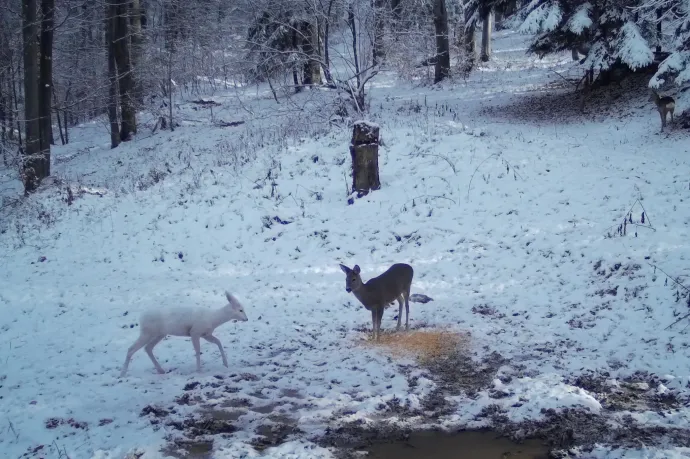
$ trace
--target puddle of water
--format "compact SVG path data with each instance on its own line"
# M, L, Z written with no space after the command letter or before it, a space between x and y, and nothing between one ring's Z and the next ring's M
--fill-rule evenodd
M161 452L168 456L178 459L212 459L213 441L186 441L163 448Z
M298 390L294 389L288 389L290 388L286 389L282 389L281 392L281 396L283 397L292 398L303 399L304 397Z
M453 434L434 431L425 431L421 432L413 432L407 440L376 444L368 448L369 459L500 459L548 459L548 448L538 440L527 440L521 444L517 444L506 438L500 438L494 432L486 431L465 431Z
M272 425L259 425L254 432L260 436L252 441L252 446L258 451L262 451L272 446L276 446L284 442L290 434L299 432L299 429L293 424L276 424Z
M216 420L227 421L236 421L243 415L247 413L247 411L242 409L230 410L223 409L219 409L214 407L203 407L200 411L205 417Z
M221 403L220 406L230 408L245 408L251 406L251 402L247 399L239 398L232 399L228 398Z
M255 412L262 414L268 414L273 412L277 406L281 405L283 403L279 402L273 402L275 403L270 403L265 405L257 406L252 406L250 409Z

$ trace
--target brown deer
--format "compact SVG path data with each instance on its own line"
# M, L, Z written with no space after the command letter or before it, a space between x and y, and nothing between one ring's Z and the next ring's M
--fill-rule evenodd
M667 112L671 114L671 121L673 124L675 105L675 101L673 97L669 96L660 97L656 91L651 90L649 101L654 102L660 115L662 124L661 128L661 132L663 132L666 125Z
M360 267L356 264L352 270L345 265L339 264L340 268L346 275L346 291L353 293L356 297L372 315L373 338L378 341L380 337L380 328L384 309L392 304L397 299L399 306L397 329L399 330L401 326L402 311L404 302L406 313L406 329L409 329L409 301L411 284L413 277L413 269L409 264L397 263L380 275L371 279L365 283L360 276Z

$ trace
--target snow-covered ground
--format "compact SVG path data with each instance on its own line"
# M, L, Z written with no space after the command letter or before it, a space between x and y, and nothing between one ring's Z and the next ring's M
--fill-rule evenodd
M663 383L649 390L688 395L690 382L686 321L667 327L688 310L683 282L690 273L688 235L690 193L688 143L681 129L659 136L659 119L650 102L630 102L618 116L594 112L580 119L540 118L541 103L518 111L519 102L553 90L571 64L569 54L540 60L524 54L528 38L506 31L495 34L495 60L464 81L435 88L405 84L386 72L372 81L370 119L380 124L383 142L379 159L382 188L348 206L350 128L312 122L293 105L278 107L268 91L247 91L253 114L278 108L295 111L289 118L267 116L237 127L212 127L210 110L191 103L180 105L182 126L174 132L141 130L137 139L112 150L102 121L75 128L70 145L54 148L57 183L6 215L0 225L2 263L0 273L0 448L3 457L121 458L142 451L145 458L158 458L175 428L139 415L147 405L172 408L179 417L199 410L199 405L175 403L191 381L207 387L205 403L244 408L231 437L216 439L214 457L330 457L331 452L310 442L335 421L376 418L379 405L395 398L414 407L435 385L420 368L415 386L388 355L358 344L370 330L370 315L346 291L338 263L361 265L365 280L398 261L414 266L413 292L430 295L434 302L411 305L410 323L471 333L470 351L479 360L495 351L507 360L493 386L473 397L455 396L456 412L440 420L445 425L477 427L488 421L478 416L488 405L504 406L511 421L540 418L543 408L581 407L596 412L603 410L595 394L569 383L589 370L607 373L611 387L639 371L657 375ZM137 337L138 313L147 306L201 305L220 308L227 288L244 303L250 322L225 324L215 332L227 349L230 367L223 367L216 346L202 342L202 374L197 374L190 340L169 336L154 351L168 374L158 375L143 350L135 355L126 378L117 378L128 347ZM280 411L303 433L259 454L250 444L258 426L273 422ZM632 415L641 424L690 428L687 407L665 412L641 406ZM213 120L233 121L250 117L232 92L214 95ZM612 457L687 457L687 448L617 450ZM385 313L383 329L395 327L392 309ZM630 213L633 222L620 237L618 227ZM66 205L68 185L74 190L74 203ZM591 454L608 457L604 445Z

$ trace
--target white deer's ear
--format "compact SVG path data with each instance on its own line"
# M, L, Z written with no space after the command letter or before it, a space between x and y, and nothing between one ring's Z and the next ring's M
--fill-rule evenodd
M353 272L356 274L360 274L360 267L357 265L355 265L353 269Z
M348 267L342 264L339 264L339 266L342 271L347 274L350 270Z
M225 295L228 302L232 304L234 299L230 292L226 291L225 290Z

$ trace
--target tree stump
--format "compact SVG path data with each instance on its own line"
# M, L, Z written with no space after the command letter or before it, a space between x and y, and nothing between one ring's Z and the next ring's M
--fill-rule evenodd
M376 124L365 121L357 121L354 125L350 150L352 161L352 176L353 180L352 191L357 193L358 198L368 194L370 190L376 190L380 188L379 172L378 167L378 159L379 137L380 127Z

